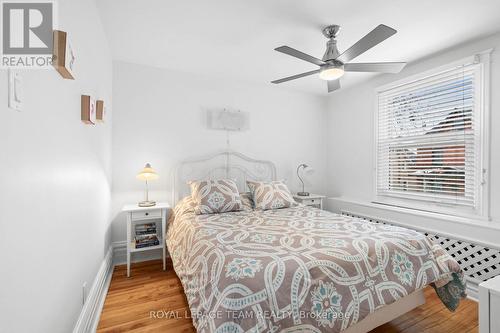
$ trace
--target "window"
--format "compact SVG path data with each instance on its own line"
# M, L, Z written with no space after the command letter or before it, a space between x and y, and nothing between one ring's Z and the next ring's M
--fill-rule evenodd
M487 215L487 189L484 181L486 169L486 145L485 80L486 73L485 66L489 61L488 54L482 54L449 66L381 88L377 91L376 166L376 201L405 207L463 216L474 215Z

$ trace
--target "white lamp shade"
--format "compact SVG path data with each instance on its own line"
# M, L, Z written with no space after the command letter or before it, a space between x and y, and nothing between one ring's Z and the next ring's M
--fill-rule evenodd
M156 172L151 166L148 162L143 169L138 173L136 177L141 180L146 180L144 181L150 180L154 180L159 178L158 174Z

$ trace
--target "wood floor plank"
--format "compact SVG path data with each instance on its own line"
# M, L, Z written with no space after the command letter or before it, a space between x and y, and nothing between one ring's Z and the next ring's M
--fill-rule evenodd
M157 260L132 264L131 278L127 278L125 265L115 267L110 285L98 326L97 333L111 333L130 332L137 333L160 332L190 333L195 332L184 292L181 284L172 267L172 262L168 262L166 271L162 271L162 262ZM428 287L424 291L427 300L425 304L375 329L370 333L417 333L478 332L478 306L474 301L464 300L455 313L447 310L436 295L433 289Z

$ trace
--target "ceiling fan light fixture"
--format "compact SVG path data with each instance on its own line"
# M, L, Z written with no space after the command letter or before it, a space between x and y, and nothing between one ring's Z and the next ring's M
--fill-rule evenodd
M324 28L322 32L324 36L328 39L325 52L322 58L320 59L285 45L279 46L275 50L293 57L313 64L320 67L317 69L272 81L270 82L274 84L278 84L308 76L318 74L320 79L327 81L327 89L329 93L337 90L341 88L340 79L347 72L367 72L390 73L399 73L406 64L402 62L362 63L351 63L352 60L379 44L396 33L396 30L383 24L379 24L376 28L371 31L342 53L340 53L337 47L337 36L341 27L337 25L331 25Z
M343 76L345 72L343 66L339 67L327 67L321 70L319 74L319 77L324 80L330 81L331 80L336 80Z

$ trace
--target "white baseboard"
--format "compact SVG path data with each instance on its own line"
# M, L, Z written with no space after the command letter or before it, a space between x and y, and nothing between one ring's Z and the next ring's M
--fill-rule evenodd
M113 242L112 246L113 248L113 264L116 265L126 264L126 241L120 241L116 242ZM157 259L162 259L162 252L161 248L156 250L132 253L131 262L138 262Z
M126 264L126 240L119 242L114 242L109 248L103 260L96 276L90 289L85 303L73 330L73 333L88 333L96 331L100 316L108 290L112 275L114 266L120 264ZM136 262L161 258L161 249L157 251L146 251L143 253L135 253L132 257L132 262Z
M73 333L84 333L95 332L97 327L102 309L107 293L111 279L113 270L113 249L111 245L106 254L90 289L86 300L82 310L73 330Z

